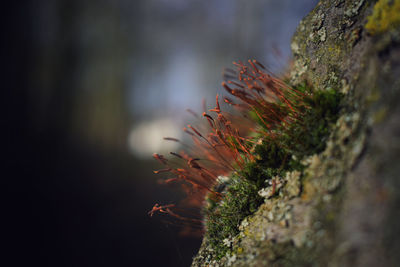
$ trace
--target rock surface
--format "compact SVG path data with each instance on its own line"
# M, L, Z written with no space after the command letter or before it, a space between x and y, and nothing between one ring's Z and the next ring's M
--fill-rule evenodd
M340 116L332 132L324 152L310 157L304 161L307 167L302 177L297 173L290 173L285 177L280 177L283 185L279 190L279 197L268 199L268 191L258 192L267 198L255 214L242 221L239 235L223 242L232 248L232 252L219 261L215 261L205 239L199 252L193 262L194 266L398 266L400 262L400 226L398 222L400 212L400 108L397 104L400 100L400 27L390 21L384 24L394 25L379 33L371 32L365 27L371 14L378 11L376 2L361 0L356 1L322 0L309 15L302 20L292 40L294 59L291 81L294 85L306 80L316 88L322 90L332 88L345 94L345 103ZM380 0L378 7L383 5L386 0ZM393 1L393 6L400 1Z

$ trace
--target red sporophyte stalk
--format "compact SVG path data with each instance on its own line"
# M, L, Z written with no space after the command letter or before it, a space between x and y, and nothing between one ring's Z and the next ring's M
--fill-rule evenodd
M185 151L175 152L169 152L175 160L168 159L162 155L156 154L152 156L166 167L153 173L170 173L174 177L163 180L164 184L179 183L188 197L178 206L172 204L166 205L155 204L153 209L148 213L152 216L155 212L167 214L177 219L183 225L202 230L201 209L206 195L218 200L224 197L223 193L216 191L215 187L218 177L228 175L232 172L241 170L245 164L255 161L252 151L258 142L256 138L247 135L251 132L257 132L262 136L274 139L280 128L286 128L292 123L301 119L299 108L303 106L305 94L289 86L281 80L267 73L264 66L255 60L249 60L247 65L241 62L233 63L236 67L236 71L228 69L225 76L228 80L222 83L222 87L239 102L237 103L229 97L223 97L224 102L235 108L238 116L222 111L218 94L214 108L203 112L202 116L207 120L208 124L206 129L188 125L183 130L191 136L194 144ZM166 137L163 139L174 142L181 142L178 138ZM189 109L187 111L196 117L200 117L193 111ZM184 215L190 210L194 212L190 216ZM249 113L253 113L257 119L252 119Z

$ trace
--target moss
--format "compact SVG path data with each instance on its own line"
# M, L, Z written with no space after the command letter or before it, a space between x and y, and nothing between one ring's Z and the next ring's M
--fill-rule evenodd
M400 0L379 0L374 6L372 15L368 17L368 21L365 26L368 32L373 35L385 32L399 25L400 25Z
M276 176L284 177L287 172L296 171L303 171L304 167L301 163L301 159L312 154L321 152L325 147L325 143L330 132L330 126L336 122L340 106L341 94L333 90L315 91L298 103L296 107L302 111L302 117L287 126L281 125L275 129L276 137L263 137L261 143L255 147L254 152L256 161L247 163L242 170L231 175L231 178L226 187L222 200L208 198L208 206L203 210L206 220L206 236L212 249L214 250L216 259L221 259L232 249L228 244L238 236L240 223L248 216L253 214L265 200L258 194L260 190L270 185L266 183ZM308 94L311 90L308 85L304 84L295 89ZM230 240L224 243L223 240Z
M253 182L242 178L237 174L234 175L232 175L230 183L223 199L218 205L214 204L210 205L204 211L206 219L206 227L207 231L206 235L209 242L216 254L216 258L219 259L226 255L226 252L230 250L230 247L223 242L224 239L231 239L236 236L239 232L238 228L241 221L247 216L253 214L262 203L264 199L258 195L258 186ZM250 166L250 174L254 174ZM258 169L253 171L258 172Z
M312 108L304 108L303 115L301 122L292 124L283 136L283 141L286 145L292 154L300 158L315 153L319 153L325 149L325 144L330 132L330 125L337 120L340 107L341 93L331 89L324 91L316 91L313 96L305 99L307 106Z

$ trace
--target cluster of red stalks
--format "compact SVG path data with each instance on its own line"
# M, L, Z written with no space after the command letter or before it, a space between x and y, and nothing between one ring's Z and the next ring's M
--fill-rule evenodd
M255 160L253 150L258 141L246 135L250 132L257 132L267 137L274 138L277 133L277 126L286 127L295 121L299 120L300 113L297 108L302 101L304 94L292 88L279 79L267 73L263 65L255 60L249 60L247 65L241 62L234 62L237 71L228 69L225 74L226 82L221 83L225 90L239 102L234 102L230 97L224 97L223 101L237 109L240 116L221 111L219 95L216 96L216 103L214 108L203 112L202 116L207 120L208 124L206 128L197 128L189 124L183 130L193 138L194 145L185 151L177 152L170 152L172 158L168 159L162 155L158 154L153 155L165 168L155 171L156 174L167 173L172 174L172 177L162 181L167 184L178 182L188 196L178 208L175 204L163 205L156 204L149 213L151 217L156 212L168 214L177 219L181 224L189 226L193 229L202 229L202 222L200 212L206 194L217 200L223 198L223 194L216 191L215 187L218 177L227 175L232 172L240 170L247 163ZM189 211L194 209L195 213L190 215L181 216L183 210ZM173 142L181 142L180 140L170 137L163 138ZM253 112L253 119L248 115ZM192 110L188 111L197 116ZM258 119L258 125L254 118Z

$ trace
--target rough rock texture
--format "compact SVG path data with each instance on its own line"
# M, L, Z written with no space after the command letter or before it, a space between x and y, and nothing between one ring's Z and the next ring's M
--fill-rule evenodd
M365 28L369 16L374 12L378 12L375 1L322 0L308 16L304 18L292 40L292 48L294 56L294 67L291 73L292 85L306 80L316 88L323 90L331 88L345 93L345 101L340 117L333 130L324 152L310 157L303 162L308 166L302 175L290 173L280 179L285 181L280 189L278 198L268 199L268 192L260 192L267 197L256 213L242 221L239 236L224 241L232 252L219 261L215 261L205 239L192 266L382 266L398 266L400 262L400 191L400 113L400 82L400 29L397 23L380 33L370 32ZM392 25L390 21L384 24ZM386 18L377 16L382 20Z

